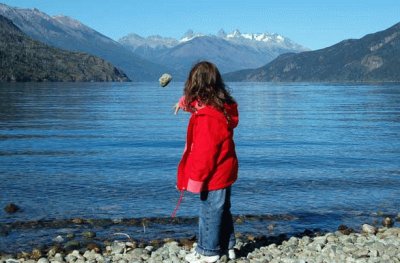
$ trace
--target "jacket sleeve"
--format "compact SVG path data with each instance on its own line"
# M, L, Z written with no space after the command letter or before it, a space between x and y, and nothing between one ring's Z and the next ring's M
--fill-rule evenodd
M194 133L192 147L190 154L191 154L191 169L188 183L187 190L194 193L198 193L204 190L204 185L207 180L212 174L213 170L215 170L219 147L220 147L220 129L218 119L205 115L198 115L196 123L194 127Z

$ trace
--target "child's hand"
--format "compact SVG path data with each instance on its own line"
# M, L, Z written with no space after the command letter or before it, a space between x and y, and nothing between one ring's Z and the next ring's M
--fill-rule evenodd
M175 116L176 114L177 116L178 111L179 113L180 107L179 102L177 103L173 106Z

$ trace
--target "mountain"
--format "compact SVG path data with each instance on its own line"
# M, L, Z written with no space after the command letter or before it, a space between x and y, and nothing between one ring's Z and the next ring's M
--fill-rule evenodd
M400 23L399 23L383 31L367 35L360 39L353 39L345 40L332 46L323 49L295 54L283 54L273 61L266 65L257 69L234 72L223 75L227 81L282 81L321 82L371 82L380 81L387 82L400 81Z
M182 38L178 40L171 38L164 38L160 36L152 36L144 38L136 34L130 34L120 39L119 42L138 56L175 69L179 72L187 72L194 63L200 60L210 60L217 64L222 73L247 68L256 68L261 66L272 60L281 54L288 52L297 52L307 50L307 49L280 35L264 33L260 34L241 34L238 29L227 35L222 29L215 35L207 35L196 33L189 29Z
M125 48L119 43L90 28L78 21L65 16L56 16L52 17L36 9L23 9L10 7L0 3L0 14L11 20L19 28L28 35L34 39L52 46L72 51L78 51L88 53L105 59L124 71L132 80L137 81L158 79L161 74L169 69L143 59L134 54Z
M0 15L0 81L127 81L129 80L124 73L120 71L112 65L104 60L88 54L67 51L48 46L32 39L25 34L8 19Z

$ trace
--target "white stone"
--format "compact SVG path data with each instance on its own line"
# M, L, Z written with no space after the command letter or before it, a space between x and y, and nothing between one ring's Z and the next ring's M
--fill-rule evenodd
M64 242L64 238L63 237L59 235L59 236L56 237L52 240L55 242L60 243Z
M377 231L375 227L367 224L363 224L362 226L362 230L364 233L371 234L375 234L376 232Z
M154 247L152 246L146 246L145 249L146 250L150 252L153 251Z
M49 263L49 262L47 258L41 258L36 262L39 263Z

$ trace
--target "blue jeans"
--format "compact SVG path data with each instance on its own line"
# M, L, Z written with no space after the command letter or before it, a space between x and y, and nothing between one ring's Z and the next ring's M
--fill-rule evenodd
M231 187L213 191L202 192L200 195L201 205L200 203L199 226L198 244L195 250L199 253L206 256L210 256L219 255L234 247L236 240L235 240L233 220L230 210L231 204L230 200L231 194Z

